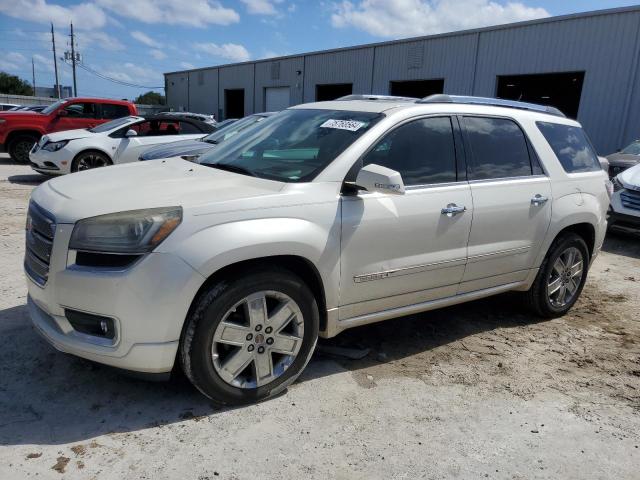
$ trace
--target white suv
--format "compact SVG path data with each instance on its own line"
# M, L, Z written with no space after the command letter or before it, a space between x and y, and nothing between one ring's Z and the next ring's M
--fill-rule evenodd
M606 176L580 125L550 108L515 102L441 95L415 101L382 97L349 97L343 100L299 105L279 113L207 153L198 165L177 158L88 171L47 181L33 192L27 222L25 267L28 280L30 314L36 327L57 349L115 367L152 374L168 374L177 364L204 394L221 404L241 404L273 396L293 382L309 361L319 336L330 337L352 327L468 301L508 291L520 291L540 317L564 315L576 301L585 282L588 267L602 245L609 201Z

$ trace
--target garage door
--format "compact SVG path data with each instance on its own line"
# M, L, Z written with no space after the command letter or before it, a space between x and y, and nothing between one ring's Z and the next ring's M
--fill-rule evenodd
M265 89L265 111L279 111L288 108L290 105L290 87L269 87Z

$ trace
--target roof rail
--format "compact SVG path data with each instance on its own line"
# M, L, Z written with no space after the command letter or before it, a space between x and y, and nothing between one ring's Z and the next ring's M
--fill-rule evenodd
M417 99L415 98L398 96L378 95L356 94L352 94L335 99L338 101L366 100L381 101L401 101L414 103Z
M555 107L536 104L511 100L483 97L467 96L440 94L435 94L419 100L415 103L425 104L434 103L448 103L467 104L486 105L503 107L534 111L545 113L561 117L566 117L560 110Z

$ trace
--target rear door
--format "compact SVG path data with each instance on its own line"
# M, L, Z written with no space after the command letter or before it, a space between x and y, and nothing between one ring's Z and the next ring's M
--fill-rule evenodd
M464 116L461 120L468 157L468 170L474 208L472 225L468 248L468 261L461 286L460 293L523 280L534 263L550 223L552 203L550 179L544 174L536 155L522 128L513 119L498 117Z
M397 127L384 136L362 160L362 165L377 164L400 172L406 187L406 194L399 195L361 191L353 195L344 195L341 200L342 216L340 316L341 319L455 295L464 271L467 254L467 244L473 211L470 188L464 174L459 174L457 164L463 160L460 155L461 145L456 119L445 116L435 116L411 120ZM448 213L442 210L454 206L459 207L459 213Z
M130 114L129 108L125 105L119 104L103 103L99 104L98 113L100 123L106 122L115 119L129 116Z

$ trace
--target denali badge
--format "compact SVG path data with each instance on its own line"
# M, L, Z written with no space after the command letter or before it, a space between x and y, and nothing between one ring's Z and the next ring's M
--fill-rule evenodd
M400 184L388 184L374 183L375 187L378 188L390 190L399 191L401 188Z

